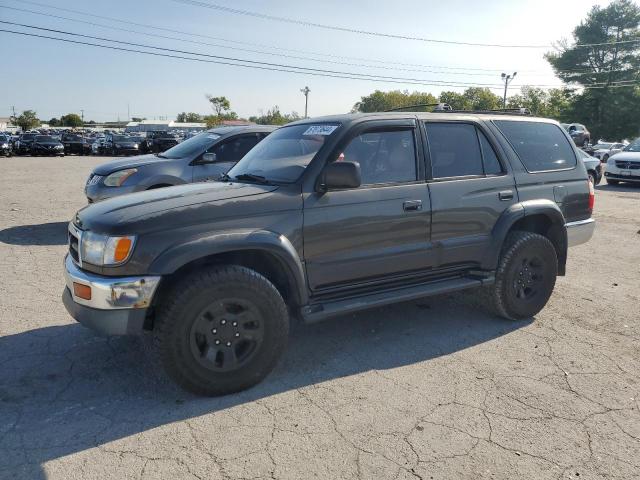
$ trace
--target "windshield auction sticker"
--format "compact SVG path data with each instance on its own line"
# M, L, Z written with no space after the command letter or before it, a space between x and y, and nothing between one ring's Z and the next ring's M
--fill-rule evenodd
M338 127L337 125L311 125L302 135L318 135L327 136L332 134Z

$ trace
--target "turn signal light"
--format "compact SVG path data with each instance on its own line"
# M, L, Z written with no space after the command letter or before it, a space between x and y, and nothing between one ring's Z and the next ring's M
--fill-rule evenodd
M91 287L89 286L77 283L73 283L74 294L76 297L87 300L91 300L92 296Z
M128 256L131 249L132 243L132 239L125 237L118 239L115 247L114 254L114 258L115 262L122 262L127 259Z

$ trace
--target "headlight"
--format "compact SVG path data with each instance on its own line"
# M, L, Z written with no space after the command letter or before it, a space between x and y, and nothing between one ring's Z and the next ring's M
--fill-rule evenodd
M607 164L609 165L613 165L615 161L612 156L607 159Z
M3 148L8 148L8 144L6 143L4 143L0 146Z
M82 236L80 249L82 261L100 266L117 265L125 262L129 257L133 249L135 242L135 236L131 236L111 237L86 231Z
M105 178L104 183L107 186L114 187L118 187L122 185L129 177L137 172L137 169L133 168L132 169L128 169L117 171L109 175Z
M133 144L133 148L136 148L136 150L139 146L137 143L135 144Z

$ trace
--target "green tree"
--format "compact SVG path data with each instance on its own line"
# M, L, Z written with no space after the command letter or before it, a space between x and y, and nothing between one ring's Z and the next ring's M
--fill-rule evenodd
M411 93L407 90L403 91L397 90L386 92L377 90L368 96L361 97L361 100L354 105L352 109L353 112L379 112L397 108L423 104L433 104L438 102L436 98L430 93L416 92Z
M263 113L259 116L253 116L249 117L249 121L254 123L266 125L282 125L301 119L300 115L294 111L288 114L283 114L277 105L267 110L266 114Z
M457 110L466 110L470 109L468 99L462 94L457 92L451 91L445 91L440 94L439 98L439 102L448 104L452 109Z
M571 112L574 116L571 121L587 124L594 138L620 139L640 134L637 119L640 98L636 84L640 78L640 7L630 0L615 0L606 7L593 6L583 21L573 31L573 43L563 40L556 45L556 50L545 55L558 77L569 85L585 87L584 91L573 99Z
M554 89L546 90L539 88L528 86L523 86L519 94L515 94L508 98L507 108L527 108L535 115L554 119L560 121L570 121L572 108L573 92L567 89Z
M15 124L19 126L23 131L26 131L36 127L41 124L40 120L36 117L36 112L31 110L24 110L15 120Z
M141 122L148 119L145 117L132 117L131 120L133 122Z
M196 113L192 112L182 112L177 115L176 120L177 122L182 123L197 123L202 122L202 116Z
M56 127L61 125L61 123L59 119L54 117L50 119L48 123L51 127Z
M69 113L69 114L61 116L60 121L62 126L72 127L77 128L83 126L83 122L80 116L74 113Z
M231 107L230 102L226 97L222 96L218 97L214 97L210 95L206 95L206 97L211 104L212 107L217 116L220 117L223 112L229 111Z
M463 96L467 103L467 109L474 110L492 110L501 108L502 104L501 98L495 94L488 88L470 87L464 91Z

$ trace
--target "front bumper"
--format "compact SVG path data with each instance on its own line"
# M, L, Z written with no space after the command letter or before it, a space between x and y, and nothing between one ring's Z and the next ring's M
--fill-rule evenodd
M65 307L71 316L80 323L102 335L128 335L137 334L142 332L146 315L161 277L157 276L125 277L108 277L89 273L78 268L71 258L67 255L64 262L66 286L62 297ZM81 298L75 293L78 285L90 288L90 298Z
M595 228L595 221L592 217L585 220L570 222L565 225L567 232L568 246L571 247L579 245L588 242L593 235Z
M606 170L604 174L605 178L608 179L620 181L625 182L640 182L640 170L630 170L634 173L633 175L629 174L623 174L619 169L612 171Z

